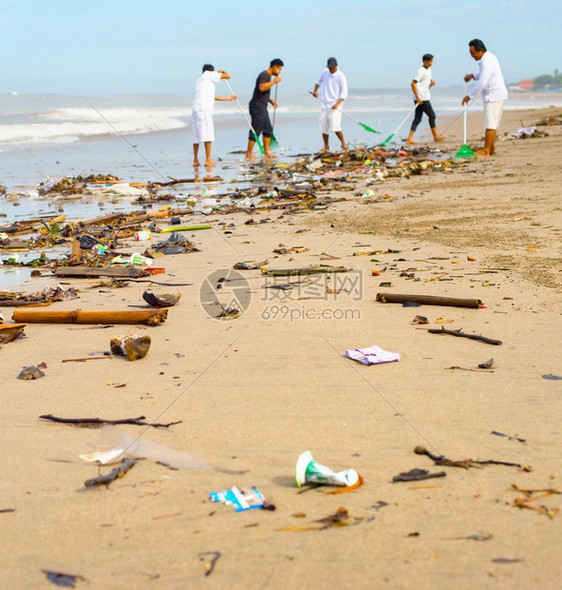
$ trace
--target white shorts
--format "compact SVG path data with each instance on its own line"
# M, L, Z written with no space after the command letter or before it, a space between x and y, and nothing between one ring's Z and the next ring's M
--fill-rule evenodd
M327 134L331 133L340 132L341 130L342 111L339 109L322 109L322 110L319 122L319 129L321 134Z
M215 141L214 126L212 114L204 111L192 111L192 143L197 144L207 142Z
M496 130L500 123L505 102L506 101L497 101L493 102L484 102L484 109L483 113L484 127L486 129Z

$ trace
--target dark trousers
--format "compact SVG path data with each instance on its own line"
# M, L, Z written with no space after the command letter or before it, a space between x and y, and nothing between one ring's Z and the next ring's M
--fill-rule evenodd
M270 121L267 106L257 106L251 103L250 102L249 109L252 126L258 138L262 133L264 137L271 137L273 132L273 128ZM255 141L255 138L251 129L249 135L249 140Z
M411 126L411 131L415 131L422 119L423 114L425 113L429 120L430 128L435 128L436 115L433 109L430 100L424 101L416 107L414 119Z

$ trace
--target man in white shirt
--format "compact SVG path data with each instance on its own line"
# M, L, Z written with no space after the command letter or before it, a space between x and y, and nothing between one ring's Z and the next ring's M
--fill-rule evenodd
M331 132L335 133L341 143L342 150L348 150L341 128L342 110L341 105L348 95L347 81L345 75L339 70L336 58L330 57L327 62L327 67L321 74L315 85L312 95L318 98L318 89L321 88L321 96L322 108L319 125L319 128L323 138L324 146L320 153L330 152L329 143L329 135Z
M436 116L430 101L430 88L436 84L432 77L431 68L434 56L428 53L423 55L422 60L423 64L410 84L414 95L414 102L417 104L414 119L412 123L409 135L406 142L408 144L414 144L418 143L413 140L414 133L422 119L424 112L428 118L430 127L435 141L442 141L446 137L438 135L435 124Z
M498 59L490 52L486 48L483 42L477 38L469 42L469 53L474 60L478 62L479 70L475 75L471 73L464 76L464 81L476 80L477 84L462 101L463 106L481 94L484 102L484 112L485 144L482 150L476 151L475 155L487 157L496 153L496 131L500 123L504 105L508 95Z
M196 83L194 98L192 104L192 137L194 157L194 166L199 166L198 155L199 144L204 142L206 155L205 166L211 166L215 164L211 159L211 142L215 140L213 119L214 101L231 101L236 100L236 96L225 97L215 96L215 85L223 79L230 79L230 75L222 70L214 71L214 67L209 64L205 64L202 70L202 74Z

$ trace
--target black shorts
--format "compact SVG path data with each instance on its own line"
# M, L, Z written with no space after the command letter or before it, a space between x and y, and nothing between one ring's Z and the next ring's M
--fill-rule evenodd
M267 106L257 106L251 103L250 102L249 108L252 126L258 138L262 133L264 137L271 137L273 133L273 128L270 121ZM255 138L251 129L249 133L249 139L255 142Z
M422 119L424 113L426 114L429 120L429 124L431 128L435 127L436 116L431 104L429 100L427 101L423 101L422 104L417 104L414 120L411 126L411 130L415 131Z

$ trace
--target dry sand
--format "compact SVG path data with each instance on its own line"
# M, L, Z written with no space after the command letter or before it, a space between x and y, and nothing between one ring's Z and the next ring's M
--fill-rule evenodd
M195 234L201 252L157 259L167 272L156 280L192 283L160 327L28 325L25 338L3 346L1 372L2 481L0 511L2 588L49 588L43 569L82 575L76 587L119 588L557 588L562 572L559 556L561 516L512 506L519 494L509 488L562 488L560 461L562 381L545 380L543 374L562 375L560 356L561 324L560 201L562 128L549 127L550 137L500 141L496 158L473 161L451 173L435 173L384 183L379 191L391 197L369 205L351 200L321 211L277 219L278 213L262 212L254 218L272 221L247 227L243 214L223 218L237 225L233 234L210 231ZM161 422L183 420L168 430L125 426L125 432L203 457L214 466L243 472L173 470L146 460L107 488L83 490L83 482L98 472L76 458L98 439L99 431L43 422L37 416L47 413L68 417L122 418L143 415ZM243 272L251 289L251 306L238 320L218 321L205 315L198 298L205 276L242 260L268 260L271 268L317 265L322 251L341 258L330 262L356 269L360 292L349 282L338 285L351 292L325 296L327 282L322 278L279 301L258 270ZM305 449L334 469L356 468L366 484L347 495L327 495L325 487L299 493L293 482L296 459ZM82 290L80 300L55 304L55 309L122 309L142 303L143 283L120 289ZM64 364L61 360L108 352L111 336L124 333L149 334L153 342L147 358L133 363L121 358ZM483 310L427 306L412 308L374 302L378 291L480 298ZM209 503L209 492L255 484L278 510L235 513L230 507ZM452 459L492 459L530 465L530 472L500 465L468 470L437 466L412 451L419 443ZM401 355L400 362L366 367L341 357L345 350L375 344ZM429 333L410 322L416 314L425 315L434 328L438 319L453 320L444 326L502 340L502 346ZM283 527L305 526L340 509L348 509L352 525L324 530L280 531ZM391 483L392 476L415 467L448 473L445 478L412 483ZM543 112L505 112L502 128L509 132L540 119ZM36 381L16 380L21 366L47 362L46 377ZM310 247L308 252L272 257L278 244ZM461 120L449 129L445 147L460 148ZM204 551L221 553L212 575L205 577ZM472 369L493 356L493 373L446 369L452 365ZM561 495L537 499L532 505L562 509ZM480 115L471 117L474 145L479 145ZM398 249L399 253L353 256L354 251ZM493 430L525 438L526 443L491 435ZM44 280L25 285L33 292ZM492 535L489 540L475 540L472 535ZM95 281L70 281L83 287Z

